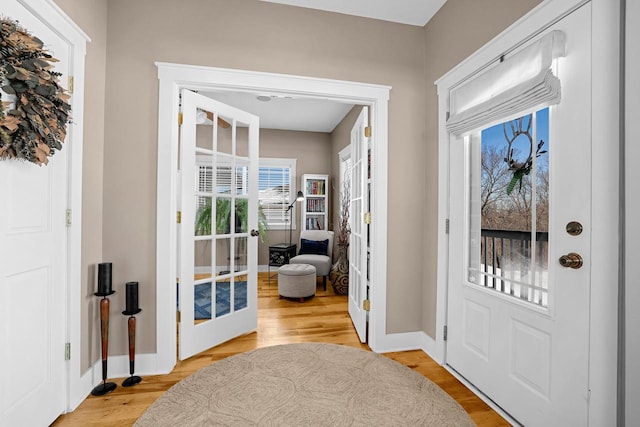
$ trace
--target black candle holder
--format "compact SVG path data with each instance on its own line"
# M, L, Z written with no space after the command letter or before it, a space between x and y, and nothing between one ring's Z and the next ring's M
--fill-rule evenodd
M123 311L122 314L130 316L128 320L128 330L129 352L129 365L130 377L125 379L122 383L122 386L127 387L133 386L141 382L141 377L134 375L135 369L135 339L136 323L136 319L134 315L142 311L139 307L136 311Z
M125 379L121 385L125 387L131 387L141 382L141 377L134 375L135 367L135 342L136 320L135 315L142 311L138 305L138 282L126 282L126 309L122 313L123 315L130 316L128 320L128 332L129 354L129 365L130 377Z
M108 359L108 343L109 321L110 300L106 297L115 293L115 291L109 289L111 288L109 283L108 292L97 292L93 295L102 297L100 304L101 336L102 377L102 383L93 388L91 394L95 396L102 396L116 389L117 385L115 383L106 381L107 377ZM105 288L100 287L99 289L105 290ZM109 282L110 280L110 273L109 275Z

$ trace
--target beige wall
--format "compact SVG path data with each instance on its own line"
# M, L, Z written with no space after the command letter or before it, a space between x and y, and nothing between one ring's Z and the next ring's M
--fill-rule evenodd
M278 5L252 0L171 1L167 0L109 0L108 5L108 38L104 189L104 258L114 262L114 289L119 292L127 280L140 281L140 302L144 311L139 319L139 353L155 352L155 262L157 123L158 83L154 61L162 61L287 73L393 85L390 103L390 194L399 199L407 191L400 170L423 177L422 165L424 120L423 28L414 27ZM388 318L390 332L416 330L420 327L421 270L405 267L419 264L421 243L412 238L413 228L390 229L389 275L397 279L389 289L389 297L392 303ZM421 228L420 202L416 200L389 210L391 223L414 224ZM126 343L123 335L112 340L113 354L125 354ZM113 302L115 312L123 308L124 300L120 292ZM124 319L114 318L113 330L124 329ZM324 170L331 170L328 162Z
M425 245L423 249L421 263L424 267L423 275L424 290L421 329L435 338L436 290L437 274L436 270L438 251L437 243L438 153L438 100L435 85L432 83L505 29L539 3L542 0L448 0L444 5L425 27L425 53L426 109L425 121L426 125L425 143L427 153L423 159L423 166L426 173L424 186L416 186L415 190L421 203L425 223L424 238Z
M82 355L81 368L83 372L100 356L100 335L97 311L98 299L92 294L96 291L95 272L97 263L102 262L103 208L103 161L104 139L105 81L107 42L107 0L85 0L81 2L70 0L56 0L57 4L87 33L91 40L87 45L85 68L85 97L83 149L82 234L82 297L81 304L82 316L81 335ZM112 315L117 315L117 311L112 310Z
M301 189L301 178L303 174L331 174L331 141L330 134L317 132L301 132L260 129L260 157L289 158L296 158L296 191ZM268 245L289 241L289 235L288 230L269 230L267 234L267 239L265 243L259 242L259 248L258 261L259 265L268 265ZM296 227L292 232L292 244L299 240L301 203L296 203L293 214Z
M94 287L92 266L101 261L114 262L114 288L117 292L112 299L111 354L126 354L125 316L116 316L124 307L124 282L139 280L142 312L138 324L138 353L155 353L155 264L157 121L158 89L155 61L160 61L264 71L392 85L389 107L388 260L387 307L387 333L424 330L434 337L436 276L437 124L437 101L433 81L532 7L538 0L449 0L426 28L422 28L249 0L185 0L179 3L166 0L94 0L82 2L58 0L59 5L94 39L87 57L87 103L85 129L83 260L83 338L83 367L98 359L95 304L91 296ZM309 165L298 164L298 173L332 171L333 149L322 168L306 147L302 159L313 159ZM281 147L269 155L288 158L287 148ZM275 230L269 237L270 241L282 240ZM266 246L261 245L260 259L265 260ZM424 230L424 239L416 238L416 230ZM407 187L408 179L419 184Z

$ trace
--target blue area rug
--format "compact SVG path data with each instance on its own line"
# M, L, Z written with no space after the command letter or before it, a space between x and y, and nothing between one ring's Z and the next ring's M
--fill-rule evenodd
M210 319L212 314L211 307L212 303L211 292L211 282L195 285L194 304L194 319ZM217 282L216 291L216 308L215 315L218 317L230 313L230 303L231 297L230 286L230 282ZM237 281L234 285L234 307L235 311L240 310L247 307L247 281Z

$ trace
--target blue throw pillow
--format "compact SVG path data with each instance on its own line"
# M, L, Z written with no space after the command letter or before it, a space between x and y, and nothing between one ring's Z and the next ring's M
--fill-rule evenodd
M327 239L323 241L310 240L306 239L301 239L301 246L299 251L299 255L307 254L328 255L328 246L329 240Z

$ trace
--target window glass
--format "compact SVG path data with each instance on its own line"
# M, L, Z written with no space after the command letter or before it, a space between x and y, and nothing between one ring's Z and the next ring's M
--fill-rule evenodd
M468 138L469 166L469 249L468 282L544 307L548 305L549 144L549 108L487 128Z
M288 227L288 217L286 210L292 199L292 194L296 194L295 178L296 174L296 159L261 158L258 175L259 205L270 229L283 229ZM228 198L234 186L238 195L246 195L248 172L245 166L237 165L234 181L231 167L222 164L217 166L216 187L216 193ZM196 204L198 209L211 200L205 196L212 193L212 169L210 165L199 164L196 184L197 194Z

